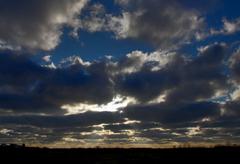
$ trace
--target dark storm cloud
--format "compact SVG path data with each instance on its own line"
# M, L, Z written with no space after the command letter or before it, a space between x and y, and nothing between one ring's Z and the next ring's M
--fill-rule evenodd
M124 73L125 67L129 68L129 59L133 68L144 60L136 58L137 62L134 62L135 58L126 58L118 63L117 65L110 61L96 61L88 65L78 62L69 65L65 67L60 67L53 69L41 66L31 61L27 56L10 54L6 53L0 55L0 80L0 109L21 112L36 112L40 113L61 111L60 109L62 105L79 103L98 104L102 104L110 102L116 94L121 94L125 96L130 96L135 98L141 103L146 103L156 98L161 94L166 94L166 102L194 102L200 99L206 100L213 97L218 91L224 90L227 86L226 81L226 77L223 73L224 66L223 61L226 54L225 49L225 45L219 44L215 44L208 47L195 58L191 60L187 59L182 56L178 55L173 56L164 67L153 72L152 68L156 67L157 63L150 61L143 63L139 70L134 70L136 72ZM161 60L161 57L156 60Z
M206 117L215 117L219 115L220 114L219 105L214 103L208 102L192 102L194 103L190 103L172 104L164 103L148 105L139 105L127 107L124 111L125 116L131 119L135 120L144 121L142 122L149 121L158 122L162 124L163 126L167 126L172 124L185 123L190 123L196 121L198 121Z
M16 112L34 112L41 113L61 112L60 107L65 104L70 104L82 102L97 104L105 103L111 101L113 96L113 88L111 80L107 72L108 71L105 62L100 62L92 63L91 66L84 66L79 63L63 68L52 69L40 66L37 64L32 62L28 57L24 57L24 55L17 55L6 53L0 54L0 81L0 108L3 110L8 110Z
M185 65L182 70L180 69L176 70L178 74L182 75L180 83L172 90L171 90L167 96L166 101L172 101L170 102L177 101L177 102L184 101L195 101L199 99L208 99L214 96L217 93L215 92L224 90L228 87L227 80L227 75L223 73L226 69L224 64L224 60L227 55L227 49L226 45L220 44L215 44L208 47L202 52L194 59Z
M66 128L83 127L95 125L105 123L111 123L122 122L123 120L119 113L103 112L86 112L86 113L75 115L71 115L65 116L61 115L57 116L45 116L33 115L13 116L0 116L0 124L3 125L12 125L33 126L45 128Z
M231 116L224 116L218 117L212 121L208 122L202 124L202 127L207 128L212 128L219 129L223 128L228 129L239 129L240 122L239 115L233 115Z
M144 130L152 128L156 128L159 127L160 124L155 122L146 122L142 121L144 122L137 122L129 124L124 124L124 121L123 123L113 124L109 124L104 126L104 129L114 131L112 132L119 133L125 130L125 131L128 130L135 130L137 131ZM124 116L123 114L122 117Z
M239 48L237 51L233 53L233 54L228 61L230 75L229 76L229 80L232 83L230 100L224 105L226 115L230 116L231 117L236 116L236 117L240 115L240 94L239 90L240 76L240 53ZM234 119L236 119L235 117Z
M41 81L45 80L49 75L51 71L36 64L27 58L29 57L23 54L21 56L7 52L0 54L0 108L3 109L16 111L23 112L47 112L56 111L57 106L48 102L45 98L41 98L41 96L36 94L32 92L35 86Z
M38 93L48 97L52 101L58 104L69 104L73 103L82 102L93 104L102 104L111 101L114 95L113 86L112 81L111 83L111 78L108 73L108 69L105 62L101 62L91 63L91 66L84 67L80 64L76 64L66 68L54 70L54 74L48 78L48 80L42 82L36 89Z
M22 112L27 113L59 113L64 112L60 110L59 106L52 103L47 100L44 100L44 98L40 96L31 95L17 94L1 94L0 97L0 108L1 108L3 113L7 111L10 111L14 113Z
M32 127L32 132L30 129L28 134L23 129L22 132L33 140L39 140L45 143L50 143L56 141L61 141L68 137L76 139L83 140L87 137L94 139L103 139L107 142L111 143L120 138L126 141L133 142L135 137L149 139L154 143L165 143L173 141L186 142L190 137L192 141L201 141L210 136L208 131L223 128L227 131L231 128L237 128L239 122L237 118L239 114L238 108L239 104L238 98L222 104L210 100L215 96L217 92L228 89L229 85L229 81L236 79L237 75L230 76L226 75L228 56L227 45L218 43L202 48L197 56L193 57L187 57L177 54L166 55L158 52L154 53L146 54L139 52L132 53L121 59L116 61L106 60L95 61L91 63L85 62L78 58L71 58L71 60L65 60L55 68L45 67L33 62L29 56L13 54L7 52L0 55L0 107L1 111L0 120L0 124L11 129L16 126L27 127ZM116 94L134 98L138 100L135 105L129 105L121 109L121 112L86 112L81 114L71 115L65 115L61 107L66 104L73 105L77 103L102 104L110 102ZM51 133L55 130L57 135L50 136L49 139L44 139L45 134L40 132L39 128L48 129ZM165 94L165 102L150 102L161 94ZM218 135L219 138L226 136L223 130L219 130ZM9 131L3 129L2 136ZM230 64L230 72L235 66ZM162 138L161 142L157 141L158 136ZM13 136L19 136L19 134L10 134ZM34 132L40 135L34 137ZM39 113L44 114L52 114L50 115L39 115ZM67 130L72 128L72 133ZM231 59L237 62L232 56ZM223 108L225 111L223 115Z
M48 70L36 64L30 60L29 60L27 55L23 55L20 57L19 55L11 53L11 52L0 53L0 85L3 86L7 86L8 85L17 88L23 86L27 84L32 84L37 80L43 78L48 72ZM18 80L13 80L16 79Z
M230 70L231 68L231 73L233 77L233 79L237 81L239 84L240 80L240 49L238 50L237 50L229 60Z
M131 74L125 75L118 77L122 80L118 80L119 84L119 92L125 95L133 96L134 97L141 101L148 101L153 99L160 95L162 92L178 84L179 80L179 76L173 72L172 73L173 69L172 68L170 68L174 66L172 65L168 67L167 67L162 70L156 71L154 72L148 69L144 69L138 72Z
M224 107L226 108L226 114L232 116L240 116L240 101L239 99L235 99L237 100L229 101L227 102Z
M86 4L87 0L27 0L23 0L20 2L17 0L1 0L0 3L0 49L21 50L19 49L38 50L52 50L58 45L60 41L60 37L62 33L61 28L65 25L72 27L76 25L77 21L77 17L84 6Z
M126 74L119 76L117 80L117 84L119 92L125 95L129 96L133 96L141 102L149 101L157 97L167 91L166 101L169 102L175 101L179 102L184 101L195 101L199 99L207 99L212 97L219 90L224 90L227 86L227 77L223 73L225 68L224 63L224 59L227 53L226 50L226 46L222 44L215 44L208 47L195 58L190 60L180 55L176 55L164 68L157 71L152 71L151 68L156 65L151 63L144 66L140 71L130 74Z

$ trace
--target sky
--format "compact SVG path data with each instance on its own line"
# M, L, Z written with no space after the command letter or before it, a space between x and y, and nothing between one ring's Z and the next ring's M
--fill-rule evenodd
M219 0L202 0L196 1L186 0L52 0L0 0L0 144L10 143L44 147L61 147L65 148L78 147L169 147L187 144L205 146L229 143L240 144L240 20L239 1Z

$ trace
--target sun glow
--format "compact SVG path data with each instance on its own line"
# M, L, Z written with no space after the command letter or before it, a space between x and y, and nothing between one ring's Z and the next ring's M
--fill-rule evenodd
M78 114L83 113L90 111L99 112L117 112L118 110L127 106L130 104L135 104L136 102L137 101L133 98L129 97L124 97L120 95L118 95L114 97L112 101L106 104L99 105L97 104L87 104L83 103L75 104L71 104L63 105L61 108L67 111L67 113L66 115Z

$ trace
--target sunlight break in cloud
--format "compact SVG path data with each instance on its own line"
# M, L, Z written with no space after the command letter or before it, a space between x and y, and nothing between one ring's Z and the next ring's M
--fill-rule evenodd
M71 105L63 105L61 108L67 111L66 115L76 114L83 113L90 111L97 112L116 112L120 110L118 109L125 108L127 105L136 103L136 101L134 98L119 96L121 95L118 95L114 97L112 101L106 104L99 105L97 104L86 104L82 103Z

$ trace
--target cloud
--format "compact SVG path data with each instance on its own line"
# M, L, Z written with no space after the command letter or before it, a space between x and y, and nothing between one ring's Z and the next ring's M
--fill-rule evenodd
M9 133L12 133L14 131L7 129L2 129L1 131L0 129L0 134L9 135Z
M177 104L169 103L163 103L146 105L142 105L130 106L124 109L124 113L127 118L144 122L156 122L160 123L162 127L167 127L172 125L170 124L190 123L190 124L196 121L199 121L207 117L216 117L220 114L219 105L214 103L208 102L195 102L191 103L175 103Z
M35 141L39 140L43 143L68 142L95 143L100 140L105 143L129 142L134 144L138 142L159 144L190 141L202 142L210 140L211 133L216 132L216 128L222 128L216 135L212 135L220 140L225 137L224 132L234 133L229 129L238 126L239 106L239 95L236 87L238 83L238 75L235 70L238 60L238 51L231 55L229 53L229 46L222 43L215 43L206 46L200 50L196 56L187 57L176 52L166 51L157 51L150 53L146 53L139 51L134 51L119 59L103 59L90 62L84 61L79 56L74 56L64 59L53 69L31 61L31 55L17 54L6 52L0 54L0 128L12 130L8 141L16 141L13 136L19 136L23 142L31 142L21 137L20 133L31 138ZM45 131L56 132L57 136L52 136L46 139L45 135L50 134ZM160 137L164 138L160 142L156 139Z
M0 54L0 94L0 108L3 110L18 112L42 113L63 112L59 110L62 105L78 103L82 102L86 103L99 104L107 103L113 99L113 86L106 64L103 62L93 62L90 66L86 66L78 62L66 67L59 67L54 69L38 65L38 64L31 61L28 56L5 53Z
M14 54L14 53L5 52L0 54L0 75L1 83L0 81L1 86L11 86L15 88L17 88L21 87L25 85L33 85L35 81L44 77L48 75L48 70L44 68L30 60L29 59L28 55L22 55L22 56ZM18 80L13 80L16 79Z
M47 55L43 57L42 60L48 63L51 62L51 56L49 55Z
M115 0L115 3L123 6L129 4L130 0Z
M65 68L78 64L85 66L88 66L92 64L90 62L86 62L82 60L79 56L73 55L75 56L70 56L61 60L59 65L58 66L58 67Z
M62 27L65 26L74 27L78 21L77 17L80 13L82 9L86 4L87 0L50 0L52 1L44 0L35 0L27 1L29 0L24 0L20 3L16 0L4 0L0 2L0 49L21 50L19 49L32 50L44 50L46 51L54 49L60 42L60 38L62 34Z
M117 13L109 13L101 3L90 3L86 6L88 0L54 0L50 1L24 0L19 4L14 0L0 1L0 138L0 142L21 142L53 144L70 143L94 143L99 142L107 144L118 143L132 143L161 144L179 142L212 142L212 138L216 142L231 138L231 134L235 136L234 141L239 135L240 95L239 91L240 71L240 55L239 50L230 55L230 51L233 46L222 43L209 44L198 49L196 54L185 55L174 49L195 39L199 39L211 34L205 33L205 22L196 3L209 3L207 2L196 2L169 0L151 0L147 1L139 0L114 0L120 9ZM71 35L78 38L79 28L90 32L105 31L110 32L118 39L132 38L151 43L158 48L152 52L133 51L118 59L109 57L89 62L82 59L78 56L70 56L63 59L58 63L53 63L50 55L43 56L41 63L36 63L32 56L15 51L25 50L29 51L42 50L46 51L53 50L59 43L65 26L72 28ZM219 30L212 30L212 35L230 35L239 32L239 19L232 20L223 19L223 27Z
M134 143L139 144L140 139L142 144L152 143L155 144L159 144L175 142L179 139L189 140L195 136L186 135L191 131L192 127L198 127L202 130L199 125L195 122L207 117L213 118L219 115L218 105L213 103L201 102L202 103L190 104L182 104L178 106L169 106L165 104L159 104L144 106L133 106L125 108L123 113L119 112L114 113L110 112L88 112L81 114L65 116L59 115L48 116L30 115L8 116L0 116L0 120L1 126L11 130L11 133L7 140L17 142L13 137L17 137L20 143L44 143L42 144L50 143L53 145L63 139L69 138L69 141L76 143L82 142L90 144L98 143L99 141L110 144L115 144L119 142L127 143ZM198 133L204 137L205 133ZM132 120L131 118L134 118L141 121ZM202 142L202 138L197 140ZM4 137L0 139L3 142ZM159 141L159 137L163 138ZM125 118L127 115L128 119Z
M120 30L115 28L118 26L114 26L113 30L118 38L133 38L138 39L149 42L158 47L168 49L180 44L184 44L194 39L196 32L200 30L204 26L204 22L199 13L196 9L191 8L187 8L184 3L180 4L179 2L174 0L166 1L160 1L155 0L145 1L141 0L135 1L129 0L131 1L120 1L126 9L123 13L121 17L118 17L119 22L116 22L117 17L113 17L113 23L122 24L122 26L117 27L125 27Z
M144 42L149 42L159 48L168 49L175 48L180 45L190 42L195 39L196 35L204 29L204 21L196 7L194 8L187 7L186 3L180 3L175 0L166 1L162 0L152 0L148 1L140 0L132 1L134 0L114 1L121 6L122 12L119 14L106 13L103 6L99 4L89 7L90 14L84 17L81 21L81 28L90 32L105 31L113 32L116 38L119 39L131 38L146 41Z
M80 64L76 64L66 68L61 69L57 69L53 72L55 73L35 89L44 95L48 95L49 98L56 103L61 103L65 104L81 102L98 104L102 104L111 101L114 95L113 85L108 73L108 68L104 62L96 62L87 67Z
M222 18L223 25L222 29L219 30L213 29L212 28L210 33L213 35L231 35L240 31L240 18L238 18L234 20L232 20L232 21L225 18L223 20Z
M227 47L223 44L214 44L209 46L196 57L191 59L175 53L158 51L151 53L145 53L137 51L128 54L118 61L106 60L102 60L91 62L87 62L76 56L74 56L64 59L56 66L52 67L42 66L36 63L32 62L28 56L5 53L0 55L0 108L7 111L38 113L61 113L64 106L77 106L77 104L84 104L84 107L93 106L98 107L109 104L118 95L124 98L135 100L139 103L154 103L162 101L171 102L186 102L205 101L214 97L219 93L226 90L228 86L226 75L223 74L224 70L224 59ZM88 109L80 109L84 112Z
M121 59L118 62L116 66L117 66L117 69L121 72L117 72L117 73L122 74L130 74L138 72L145 67L152 67L151 70L152 71L157 71L165 67L170 61L174 59L176 54L173 52L156 51L151 53L144 53L140 51L134 51L130 53L129 53Z
M227 79L226 75L224 73L225 68L224 64L224 60L227 55L227 49L226 45L222 44L212 44L202 52L194 59L186 64L182 69L178 69L176 74L181 75L181 82L177 86L177 87L170 91L167 96L166 101L172 101L170 102L179 101L191 101L206 100L215 96L218 91L222 91L228 88Z
M226 103L224 107L226 111L225 112L224 114L227 116L231 116L235 119L237 119L233 117L238 117L240 114L240 109L239 111L240 103L240 99L235 100L231 101L230 101Z
M148 102L161 95L166 95L166 101L196 101L202 99L208 99L215 95L217 91L226 89L227 83L227 77L223 74L224 68L224 58L227 54L226 49L228 48L223 44L215 44L210 46L196 57L192 59L188 59L181 55L177 54L170 57L165 64L162 69L160 69L155 71L151 70L156 67L156 63L152 62L146 62L143 67L139 71L128 74L119 75L117 80L117 89L121 94L130 96L134 97L141 102ZM133 63L132 68L138 68L137 66L140 62ZM137 61L140 59L136 58L137 59L132 61ZM161 56L158 60L161 61ZM135 63L136 67L133 67ZM128 63L128 60L125 61Z
M107 112L87 112L83 114L81 114L64 116L64 115L41 116L39 115L29 115L9 116L0 116L1 117L0 121L1 125L14 125L29 126L33 126L45 128L63 128L84 127L96 125L101 124L106 124L118 122L122 122L123 118L117 113Z
M88 5L85 10L86 14L87 15L82 16L82 18L79 25L80 27L81 28L86 30L90 32L104 31L107 27L106 16L107 18L105 8L102 4L98 3L94 3L96 4Z
M231 68L231 73L233 77L233 79L237 81L238 83L240 79L240 49L238 49L230 58L228 62L229 64L230 70Z

